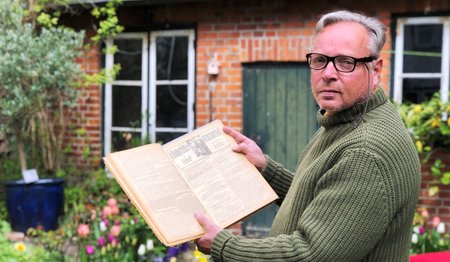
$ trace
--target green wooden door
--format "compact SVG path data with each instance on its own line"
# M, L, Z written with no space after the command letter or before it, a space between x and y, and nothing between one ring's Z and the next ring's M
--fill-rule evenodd
M244 134L254 140L262 149L266 153L289 169L295 170L298 158L301 152L307 144L310 138L317 129L316 115L317 107L310 89L310 70L306 63L260 63L256 64L245 64L243 71L243 113L244 117L243 130ZM243 233L250 237L262 237L267 235L278 207L273 204L250 217L243 224Z

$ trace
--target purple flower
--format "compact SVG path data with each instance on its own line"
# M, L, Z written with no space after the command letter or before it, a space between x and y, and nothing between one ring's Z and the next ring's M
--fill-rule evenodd
M167 250L167 255L171 257L176 257L179 253L179 251L177 247L169 247L168 252Z
M159 256L153 256L152 258L154 262L164 262L163 257Z
M425 232L425 230L423 226L420 226L419 229L419 234L423 235Z
M110 234L108 236L108 242L111 243L113 242L115 238L114 235Z
M109 221L106 219L103 220L103 221L106 227L110 226L109 225Z
M87 245L86 248L86 254L91 255L95 252L95 249L93 245Z
M184 243L178 246L180 252L186 252L188 250L188 246L189 247L187 242L185 243Z
M98 245L101 247L105 246L106 242L106 241L105 237L101 236L103 237L99 237L98 241Z

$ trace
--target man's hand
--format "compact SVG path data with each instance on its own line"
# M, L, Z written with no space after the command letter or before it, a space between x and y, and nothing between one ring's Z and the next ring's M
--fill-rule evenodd
M198 250L205 254L210 254L210 250L212 246L213 241L216 235L223 229L219 227L219 226L215 224L204 215L200 213L195 213L194 216L200 224L204 228L206 232L202 237L195 241L196 244L198 248Z
M251 163L254 164L257 169L261 171L265 168L266 164L266 159L260 147L252 140L244 135L233 129L227 126L224 126L223 129L224 132L234 138L238 145L233 148L233 151L244 154Z

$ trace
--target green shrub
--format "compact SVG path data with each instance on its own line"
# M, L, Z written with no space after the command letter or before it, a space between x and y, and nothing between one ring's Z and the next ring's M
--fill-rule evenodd
M11 230L9 223L3 220L0 220L0 262L6 261L11 262L30 262L53 261L62 261L62 257L60 253L48 250L40 246L36 246L32 244L21 242L16 242L14 243L7 240L6 236Z
M406 103L399 106L399 112L414 141L418 153L421 159L422 163L430 167L430 173L432 180L427 184L428 196L434 196L438 194L441 185L450 185L450 173L446 167L443 160L438 157L435 153L440 150L448 151L450 144L450 107L449 103L443 103L439 93L435 93L431 99L419 104L410 104ZM414 218L413 227L412 243L410 250L411 254L417 254L436 251L450 250L450 237L445 228L446 226L438 216L431 217L426 208L422 207L417 210Z
M422 162L431 166L431 173L433 180L428 190L431 196L436 195L439 191L439 184L447 185L450 184L450 172L444 172L445 168L444 162L440 159L433 159L434 161L430 163L432 155L438 150L448 151L450 147L450 104L441 102L440 93L435 93L431 99L420 104L404 104L400 105L399 110L400 114L414 141Z

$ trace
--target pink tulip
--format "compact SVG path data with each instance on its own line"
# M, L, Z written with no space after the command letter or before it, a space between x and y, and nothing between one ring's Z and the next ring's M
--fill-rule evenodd
M89 235L90 231L89 225L85 224L79 224L77 230L78 235L82 238L86 238Z
M115 237L111 234L109 234L108 237L108 242L111 243L115 240Z
M115 238L111 241L111 245L114 247L115 247L119 244L119 240Z
M428 218L429 217L429 213L428 213L427 209L424 208L421 212L421 216L424 218Z
M115 215L119 214L119 207L117 206L112 206L111 208L111 212L114 216Z
M433 227L435 227L435 228L439 225L441 221L439 217L435 216L437 217L434 217L432 221Z
M120 233L121 229L120 225L113 225L111 229L111 233L110 231L111 235L112 235L116 237L118 237Z
M115 198L109 198L107 204L108 202L108 206L113 207L113 206L117 206L117 202Z
M101 247L105 246L106 242L106 241L105 237L101 236L103 237L99 237L98 241L98 245Z
M422 226L420 226L419 229L419 234L422 235L425 233L425 228Z
M91 220L93 220L97 217L97 213L96 210L91 210Z
M112 215L112 211L110 206L105 206L104 208L103 206L102 213L102 214L104 217L108 217Z
M93 254L95 251L95 247L92 245L87 245L86 248L86 253L89 255Z

